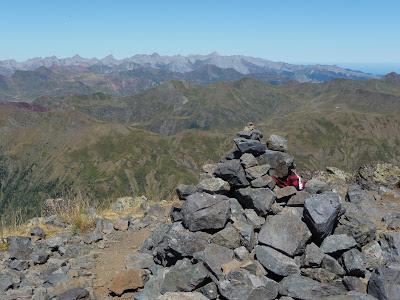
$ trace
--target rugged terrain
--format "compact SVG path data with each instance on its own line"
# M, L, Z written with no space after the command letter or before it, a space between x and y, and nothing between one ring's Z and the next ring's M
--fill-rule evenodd
M400 83L398 74L389 74L383 78L360 81L338 79L325 83L290 83L279 85L272 85L253 78L246 78L232 82L219 82L204 86L184 81L170 81L132 96L114 96L101 93L61 96L40 96L31 104L23 102L3 102L0 106L0 212L5 216L15 218L13 211L20 211L21 215L38 215L44 199L71 193L82 192L95 201L106 204L115 197L131 194L145 194L152 199L169 199L174 186L180 183L191 183L196 182L201 165L209 160L214 160L231 147L228 137L249 121L255 122L266 134L279 133L289 138L289 148L294 152L299 170L312 171L334 166L347 170L354 170L371 161L395 162L399 159L400 131Z
M0 61L0 100L25 101L29 102L40 96L57 96L75 94L86 94L92 92L102 92L114 95L131 95L169 80L185 80L199 84L206 84L214 82L238 80L246 76L277 84L290 81L307 82L323 82L338 78L343 78L359 80L374 78L373 75L329 65L297 65L270 61L263 59L237 55L227 56L212 53L208 55L200 55L184 56L137 55L119 60L111 56L100 59L88 59L77 56L62 59L57 57L35 58L22 62L17 62L13 60Z
M0 299L124 299L149 300L188 299L195 300L218 299L236 300L251 299L368 299L397 299L400 289L400 232L400 167L388 164L368 165L353 175L335 168L328 168L328 172L321 172L306 182L304 190L298 191L293 187L278 188L271 176L285 176L294 165L294 158L287 151L287 139L274 135L263 141L260 130L240 131L235 141L235 149L222 157L219 162L204 165L197 185L179 185L176 191L181 201L152 204L143 197L117 199L106 214L88 207L83 214L96 220L94 229L84 233L77 231L75 226L52 214L62 199L53 199L46 202L48 216L31 220L24 236L8 236L0 252Z

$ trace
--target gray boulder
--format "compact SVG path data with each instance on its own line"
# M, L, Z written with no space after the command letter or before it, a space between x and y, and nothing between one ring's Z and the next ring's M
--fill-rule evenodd
M372 274L369 280L367 289L369 295L373 296L380 300L386 300L399 299L400 291L400 270L395 268L386 267L382 267L375 270Z
M272 248L265 246L255 246L255 252L257 259L267 270L272 272L277 275L282 276L288 276L292 274L296 274L300 273L300 270L294 259L291 258Z
M268 138L267 145L268 149L270 150L286 152L288 149L288 143L287 139L283 137L278 135L273 134Z
M248 139L240 138L235 138L234 141L238 149L242 154L246 153L250 153L256 156L260 156L259 155L264 153L267 148L266 145L257 140Z
M274 216L268 217L261 229L258 238L259 243L264 244L281 251L290 256L301 254L304 250L306 243L311 238L311 233L304 222L302 222L300 218L292 214L288 213L289 214L279 214Z
M353 237L361 247L372 241L376 239L376 226L369 217L368 217L360 210L352 204L348 202L344 202L344 206L346 210L339 220L339 224L336 228L334 232L336 234L347 234Z
M341 289L332 285L318 282L309 278L299 275L292 275L285 278L280 282L279 287L279 294L292 297L296 299L307 300L324 299L329 296L336 295L340 295L345 292Z
M240 246L241 242L241 236L237 230L231 225L227 225L225 228L218 232L214 234L211 240L214 243L218 245L226 247L232 249L234 249Z
M311 194L303 190L304 191L297 191L297 193L291 197L289 199L287 202L287 206L291 206L295 207L300 206L304 206L304 204L305 200L311 196Z
M234 252L230 249L225 247L214 244L208 244L203 251L195 253L193 257L198 260L203 262L206 267L219 279L223 279L224 275L222 271L222 266L227 263L233 260L234 256Z
M386 261L384 255L384 253L381 247L377 241L373 241L362 247L362 252L365 264L366 264L366 268L371 270L380 267L384 265Z
M328 255L325 255L321 263L321 267L327 270L340 276L342 276L346 274L345 270L343 268L336 259Z
M264 164L268 164L271 168L269 172L270 176L275 176L280 178L288 175L290 169L294 167L294 158L287 153L282 152L278 151L266 150L266 152L257 158L260 165Z
M29 260L31 255L33 251L33 248L30 237L11 236L7 237L8 251L10 258L14 258L20 260Z
M244 208L250 208L255 210L259 215L264 216L268 213L271 208L271 206L274 202L276 198L274 194L270 189L266 188L254 188L248 187L246 188L238 189L236 192L236 197L240 203Z
M225 280L218 282L219 290L223 297L228 300L264 300L275 299L278 294L279 285L274 281L263 276L256 276L252 274L246 270L242 269L235 269L230 272Z
M217 285L213 282L211 282L195 290L198 292L199 292L209 299L214 300L212 299L217 299L219 295Z
M327 283L331 283L339 278L339 276L323 268L307 268L305 269L301 269L301 274L310 278L319 281L317 282Z
M254 155L253 155L250 153L245 153L240 157L240 161L242 165L244 168L248 168L256 166L258 164L257 160Z
M345 251L355 247L357 246L357 243L353 237L345 234L337 234L326 237L325 239L324 239L320 247L323 252L329 254L338 254Z
M400 233L398 232L384 232L380 240L381 247L384 252L385 259L390 262L400 262Z
M325 255L323 251L316 245L312 243L306 246L304 254L302 258L302 266L309 267L319 267Z
M256 243L256 238L254 230L254 226L248 223L241 220L237 220L233 223L233 227L239 232L241 245L246 247L247 251L252 251Z
M203 232L192 232L184 228L181 223L174 223L169 231L163 236L162 240L158 245L153 248L154 258L155 256L155 262L164 266L169 266L174 265L176 261L181 259L185 257L192 257L194 253L204 250L208 244L212 236Z
M256 129L251 129L253 130L244 130L237 133L237 136L242 138L247 139L260 140L263 136L263 135L260 131Z
M342 280L342 282L347 290L352 291L356 291L365 294L367 289L367 284L359 278L358 277L350 276L345 276Z
M163 295L159 296L154 300L178 300L176 299L185 300L209 300L205 296L198 292L168 292Z
M31 236L36 237L40 239L46 238L44 237L46 236L44 230L40 227L35 227L31 229L30 234Z
M266 187L272 190L273 190L276 185L276 183L272 177L268 175L264 175L264 176L257 178L252 181L251 182L251 186L255 188L261 188Z
M201 263L192 264L189 259L184 259L179 261L173 266L165 273L164 278L160 287L160 292L163 294L167 292L190 292L203 285L210 281L210 274L204 265L200 262Z
M336 193L330 192L325 193L316 195L306 199L304 205L304 219L314 236L316 240L320 241L332 233L334 226L337 221L341 208L340 198Z
M363 277L364 277L366 273L366 269L362 254L359 250L355 249L351 249L343 254L341 258L342 259L342 263L348 275L352 276Z
M293 186L286 186L288 187L280 188L276 187L274 190L275 195L276 195L278 201L285 201L289 200L291 196L295 195L297 193L297 189Z
M260 229L261 227L265 222L265 218L264 218L260 216L252 209L245 209L244 212L247 222L253 226L255 230L256 229Z
M249 183L246 177L245 172L239 160L233 159L235 160L230 160L223 163L219 163L216 168L214 172L214 175L228 182L231 186L236 188L248 186L250 184Z
M216 178L212 177L213 178L208 178L201 180L197 187L198 191L201 192L205 192L211 194L225 194L229 192L230 191L230 187L229 183L225 181L220 178Z
M70 289L60 294L55 298L58 300L67 300L90 299L90 295L88 291L88 290L85 289L80 287L75 287Z
M222 195L212 195L205 193L196 193L189 196L183 205L182 208L183 223L185 227L192 231L219 229L224 228L225 225L229 217L230 209L229 198Z
M262 164L264 165L259 165L255 166L245 169L246 176L248 180L252 181L265 175L267 175L268 172L270 168L271 167L267 164Z
M186 199L188 196L197 192L197 188L196 187L192 185L187 185L181 184L176 188L176 192L177 194L179 199L182 200L186 200Z
M309 193L312 194L318 194L330 191L330 189L329 185L325 182L317 178L313 178L309 180L305 183L305 185L304 190Z

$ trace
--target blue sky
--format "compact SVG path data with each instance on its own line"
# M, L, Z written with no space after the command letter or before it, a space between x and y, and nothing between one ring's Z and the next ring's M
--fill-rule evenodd
M106 1L41 0L36 1L2 0L0 4L0 59L12 58L22 60L30 57L55 55L63 57L78 54L85 57L103 57L110 53L119 58L139 53L184 54L198 53L204 54L216 51L222 54L243 54L281 61L300 63L400 63L400 1L337 0L333 1L294 0L266 1L204 0L126 1L122 0Z

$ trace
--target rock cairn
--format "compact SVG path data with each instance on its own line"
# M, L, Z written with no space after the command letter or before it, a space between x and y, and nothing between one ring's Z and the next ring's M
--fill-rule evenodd
M318 180L310 180L302 192L293 187L278 188L271 176L285 177L294 166L294 159L287 151L287 142L285 138L273 134L265 143L259 130L240 131L234 141L236 148L217 163L204 165L198 186L180 185L176 191L182 202L181 207L173 207L171 211L172 224L163 224L146 240L141 250L143 259L153 257L153 261L148 262L147 268L151 274L143 289L136 294L135 300L160 299L226 299L230 300L285 299L400 299L400 268L398 264L400 251L400 234L396 232L386 233L379 237L373 219L376 205L369 194L358 186L350 186L346 198L342 198L325 183Z
M342 172L334 168L327 170L341 180L330 182L321 177L308 180L303 191L298 191L293 187L277 188L272 176L285 177L294 165L294 159L287 151L287 140L274 134L264 143L261 132L252 128L238 133L234 149L217 163L204 165L200 180L196 186L181 185L176 189L182 204L171 208L170 221L165 219L165 208L158 204L151 205L143 198L124 197L117 200L111 208L117 213L138 205L143 209L144 217L125 216L112 220L100 218L92 209L87 212L97 219L95 230L74 235L65 223L55 215L44 218L44 224L66 229L49 237L34 218L29 236L11 236L7 238L8 249L0 252L0 299L70 300L83 299L106 299L117 298L143 300L186 300L221 299L229 300L288 299L328 299L385 300L400 299L400 206L399 179L390 172L396 169L380 166L377 171L370 168L364 168L357 184L348 185ZM115 268L116 274L110 274L104 286L99 286L96 282L102 274L98 273L96 266L106 261L97 259L102 250L111 247L117 256L124 241L135 238L135 234L143 229L153 232L139 249L124 255L124 264ZM61 204L60 199L54 199L48 203L50 208ZM384 174L389 174L390 183L382 186ZM114 266L115 262L110 256L109 264Z

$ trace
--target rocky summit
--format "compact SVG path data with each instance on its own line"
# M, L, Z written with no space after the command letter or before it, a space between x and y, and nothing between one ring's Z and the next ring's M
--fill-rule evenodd
M30 236L10 236L7 240L7 250L0 252L0 299L131 299L138 300L185 299L192 300L215 299L235 300L280 299L322 299L391 300L400 299L400 233L396 224L400 224L400 196L397 185L365 176L349 180L333 167L327 177L319 176L309 179L301 192L292 186L279 188L273 177L286 177L296 165L293 156L288 153L287 139L273 134L264 141L261 132L251 129L239 132L234 140L235 149L213 164L204 165L199 185L179 185L176 192L180 200L165 208L159 205L141 205L145 212L141 218L124 217L113 220L98 217L95 230L85 234L72 235L64 232L49 236L36 224L30 232ZM113 205L116 214L123 211L127 197ZM53 216L46 220L68 227Z

